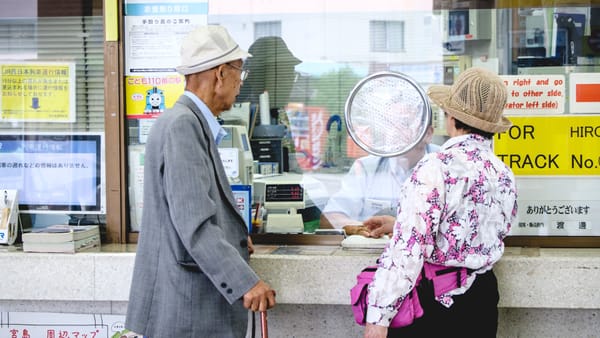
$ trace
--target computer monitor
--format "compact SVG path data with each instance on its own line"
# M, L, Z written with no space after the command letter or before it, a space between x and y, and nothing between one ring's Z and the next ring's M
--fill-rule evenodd
M0 189L18 189L19 212L24 213L87 214L105 214L104 153L104 133L83 132L81 133L0 133Z
M462 36L470 34L469 17L469 9L462 9L460 10L452 10L449 12L448 23L448 35L452 37L453 36Z
M455 9L444 11L442 13L442 19L444 23L442 27L443 31L443 37L444 43L460 41L478 40L491 39L491 13L492 9L468 9Z

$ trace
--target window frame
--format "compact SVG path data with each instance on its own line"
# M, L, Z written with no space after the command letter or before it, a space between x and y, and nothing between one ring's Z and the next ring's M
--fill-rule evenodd
M107 140L109 140L108 128L114 128L111 134L119 137L121 140L119 145L113 144L113 150L119 152L119 160L121 164L118 169L113 167L112 172L120 175L118 180L116 178L112 177L112 183L116 184L119 181L121 185L117 188L115 184L112 190L107 186L107 211L109 208L109 193L116 194L120 201L120 208L118 216L122 225L121 231L125 231L126 227L126 216L128 209L126 202L126 186L125 182L127 175L125 153L122 148L125 144L124 129L123 125L114 126L110 118L107 118L106 126L107 130ZM506 238L505 242L507 246L564 247L600 247L600 236L541 236L510 236ZM112 76L118 73L117 83L122 83L122 70L119 64L123 62L121 50L122 47L120 43L116 45L107 44L111 57L120 57L120 60L110 67L106 67L106 74ZM115 95L115 94L122 95L123 88L113 88L109 91L107 87L107 98L111 98L112 101L107 106L113 107L110 109L106 108L107 116L113 111L119 111L120 123L124 123L124 110L121 102L108 94ZM479 9L491 8L498 9L511 9L516 12L518 7L503 6L492 6L490 1L473 1L474 5L468 8ZM126 237L128 242L135 242L138 234L127 231ZM440 1L434 1L434 11L440 9L444 10L451 9L448 5L446 8L441 8ZM505 61L510 62L510 55L500 55L500 58L506 58ZM107 181L110 176L108 162L107 163ZM403 25L403 38L406 33L407 27ZM117 214L111 214L115 222L117 218ZM505 40L496 42L499 44L503 44L507 42ZM370 52L382 52L378 50L375 51L370 47ZM107 142L107 154L110 145ZM109 223L108 211L107 213L107 224ZM294 235L289 235L290 239ZM377 21L386 21L384 20L374 20ZM109 57L107 53L105 57Z

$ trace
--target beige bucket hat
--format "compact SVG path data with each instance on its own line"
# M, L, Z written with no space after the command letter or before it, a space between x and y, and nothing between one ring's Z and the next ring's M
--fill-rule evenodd
M500 133L505 131L513 125L510 120L503 116L503 110L507 100L507 89L501 78L497 75L484 69L475 67L462 72L452 86L442 85L435 85L430 87L428 91L428 97L445 112L467 125L491 133Z
M246 51L241 49L224 27L216 25L201 26L192 31L182 40L181 51L181 65L176 68L179 73L185 75L201 72L235 60L251 57L252 55Z

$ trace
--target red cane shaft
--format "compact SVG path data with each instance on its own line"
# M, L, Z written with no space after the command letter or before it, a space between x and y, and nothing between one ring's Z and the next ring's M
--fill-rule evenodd
M268 333L267 316L267 312L265 311L261 311L260 315L261 319L261 326L262 338L268 338Z

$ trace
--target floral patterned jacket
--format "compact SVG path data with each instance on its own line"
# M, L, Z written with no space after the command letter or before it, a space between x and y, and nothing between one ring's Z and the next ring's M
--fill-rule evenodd
M379 266L369 290L369 307L367 313L367 322L388 327L389 320L395 316L397 306L412 289L425 261L448 266L466 267L477 271L467 279L466 284L437 298L439 302L448 307L452 305L452 295L464 294L476 279L476 274L489 271L505 252L503 240L516 220L517 212L517 193L514 173L492 151L492 141L475 134L468 134L449 139L438 153L429 154L418 163L411 176L403 185L393 235L379 260Z

